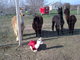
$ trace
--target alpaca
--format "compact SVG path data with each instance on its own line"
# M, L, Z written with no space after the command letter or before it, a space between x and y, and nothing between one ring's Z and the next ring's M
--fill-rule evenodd
M38 15L36 15L35 17L34 15L33 24L32 22L32 27L34 30L36 34L36 37L39 36L41 37L41 34L43 22L43 17Z
M70 15L70 9L68 8L67 7L64 11L65 16L68 26L69 30L70 31L68 32L73 34L74 29L76 21L77 21L77 19L75 15Z
M60 15L58 14L56 15L52 18L52 31L54 31L54 25L55 27L58 35L59 35L61 22L60 21Z
M27 44L31 47L30 48L33 52L37 52L41 44L43 44L41 36L37 41L32 40Z
M63 15L63 11L62 7L59 7L58 9L58 13L60 16L61 28L61 32L63 35L63 30L64 22Z
M16 41L19 41L18 36L18 25L17 27L18 23L17 25L17 20L16 16L13 16L12 19L11 24L12 22L12 26L15 36L16 34ZM24 14L22 14L22 9L20 9L20 14L21 22L20 20L21 30L21 35L23 36L24 25L24 21L23 18Z

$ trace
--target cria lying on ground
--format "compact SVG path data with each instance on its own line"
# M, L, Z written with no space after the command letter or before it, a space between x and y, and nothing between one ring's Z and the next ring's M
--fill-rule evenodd
M42 39L41 37L36 41L31 40L28 44L29 45L31 50L34 52L36 52L41 44L43 44Z

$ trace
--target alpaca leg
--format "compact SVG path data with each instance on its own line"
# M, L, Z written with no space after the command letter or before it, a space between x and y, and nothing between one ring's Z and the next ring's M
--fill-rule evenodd
M74 25L76 24L72 24L71 34L72 33L73 35L74 31Z
M59 35L59 29L60 31L59 26L56 25L55 27L58 35Z
M23 30L21 33L22 39L23 41Z
M73 28L71 23L69 26L69 33L72 33L72 28Z
M35 33L36 31L36 37L38 37L38 31L36 29Z
M73 31L74 33L75 22L73 25Z
M17 30L16 41L19 41L18 32ZM21 34L23 40L23 31L21 31Z
M63 33L64 21L63 16L61 16L61 22L60 20L61 24L61 32L63 35Z
M61 25L61 32L63 35L63 25Z
M55 22L52 22L52 31L54 31L54 28Z
M17 32L18 31L14 30L15 35L17 36Z
M68 24L68 30L70 34L71 32L71 27L69 26L72 26Z
M19 39L17 35L16 37L16 41L19 41Z
M16 41L19 41L18 35L18 31L15 33L17 34L16 37Z
M69 25L69 33L71 33L71 29Z
M67 20L68 30L69 34L70 32L70 24L69 20Z
M14 29L14 32L16 36L16 41L20 40L18 38L18 34L17 30Z
M40 28L39 32L40 38L41 36L41 30Z
M25 27L23 22L21 25L21 34L23 37L23 32Z

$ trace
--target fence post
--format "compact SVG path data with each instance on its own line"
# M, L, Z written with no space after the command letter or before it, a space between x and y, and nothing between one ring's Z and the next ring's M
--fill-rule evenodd
M79 6L77 6L77 15L79 15Z
M22 39L21 30L20 17L20 11L19 4L19 0L15 0L16 10L16 14L18 27L18 36L19 42L19 46L22 45Z

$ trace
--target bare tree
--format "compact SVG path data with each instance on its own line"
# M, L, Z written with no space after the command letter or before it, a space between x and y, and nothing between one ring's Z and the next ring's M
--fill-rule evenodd
M0 0L0 15L13 14L15 14L16 10L15 9L15 0ZM25 4L24 0L19 0L20 7L24 7L25 5Z
M3 0L0 0L0 15L3 15L4 13L4 6L5 8L4 4L3 2L2 4Z
M23 7L25 7L25 5L29 5L28 6L30 10L28 10L34 14L36 12L38 12L40 7L44 7L43 6L45 2L45 0L19 0L19 4L21 4L18 6ZM15 2L14 1L16 0L0 0L0 13L5 14L5 15L8 14L15 14L15 10L16 12L15 7ZM26 2L27 2L27 3L26 4Z
M30 12L33 14L39 11L39 8L44 6L45 2L45 0L26 0L27 3L30 8Z

